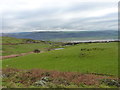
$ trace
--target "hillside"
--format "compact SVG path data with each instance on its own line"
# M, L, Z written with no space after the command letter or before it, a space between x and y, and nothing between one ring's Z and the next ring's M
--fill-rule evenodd
M2 44L13 44L26 43L40 43L42 41L38 40L26 39L21 39L13 37L8 37L2 36L4 37L0 37L1 41L2 39Z
M1 35L6 36L7 36L19 38L27 38L37 40L46 40L59 41L63 41L78 40L94 40L99 39L97 40L102 39L117 39L118 37L117 38L118 34L118 31L111 31L113 30L109 31L109 30L107 31L80 31L76 32L78 31L74 32L61 32L63 31L59 32L30 32L14 33L4 33Z
M78 44L80 45L66 47L65 49L52 51L44 53L36 54L32 54L24 56L14 58L10 59L7 59L3 61L3 66L4 68L8 67L26 69L32 69L36 68L52 70L67 71L75 72L88 73L109 74L107 75L117 75L117 71L118 67L117 65L118 55L118 48L117 43L112 42L110 43L101 43L83 44ZM27 63L27 67L26 65Z
M52 49L58 47L59 47L59 45L63 44L61 43L60 43L48 41L33 40L31 39L23 39L11 37L7 37L3 36L5 37L0 37L2 40L2 49L1 47L2 52L2 56L10 55L17 54L25 53L32 52L36 49L38 49L42 51L47 51L48 49Z
M30 52L36 49L38 49L43 52L37 53L31 53L20 56L7 58L1 60L0 62L2 66L2 83L3 87L12 88L42 88L116 88L120 86L118 79L118 42L108 42L104 43L104 42L100 43L96 42L97 43L82 43L75 45L65 45L66 43L47 41L43 41L28 39L24 39L8 37L3 37L4 42L3 45L2 49L3 57L7 55L9 56L19 54L19 56L22 52L22 54Z

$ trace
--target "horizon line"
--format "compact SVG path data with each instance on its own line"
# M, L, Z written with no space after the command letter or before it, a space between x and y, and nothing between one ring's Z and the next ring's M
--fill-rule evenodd
M117 30L33 30L31 31L26 31L14 32L0 32L3 33L16 33L29 32L74 32L87 31L119 31Z

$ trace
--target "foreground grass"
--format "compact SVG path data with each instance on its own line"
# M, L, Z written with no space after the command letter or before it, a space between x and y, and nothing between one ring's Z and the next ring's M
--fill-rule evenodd
M24 56L3 60L2 65L3 63L3 68L8 68L10 67L14 68L27 69L31 69L36 68L52 70L67 71L86 73L95 73L102 74L113 75L117 76L118 66L118 43L113 42L111 43L97 43L85 44L81 44L74 46L70 46L62 50L52 51L44 53L36 54L32 54Z
M97 75L91 74L85 74L70 72L66 72L52 71L36 69L28 70L24 70L8 68L7 69L3 69L2 78L3 76L2 83L3 87L10 88L112 88L119 87L120 85L117 78L112 77L108 76Z

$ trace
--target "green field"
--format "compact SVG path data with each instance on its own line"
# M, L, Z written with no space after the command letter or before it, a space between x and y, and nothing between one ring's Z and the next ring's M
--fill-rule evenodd
M65 47L64 49L60 50L48 51L50 52L36 54L36 53L14 58L7 59L2 61L3 67L4 68L12 68L29 69L37 68L50 70L67 71L75 72L86 73L93 73L104 74L113 75L117 76L118 66L118 43L114 42L110 42L112 43L100 43L82 44L77 44L79 45ZM20 51L20 48L19 49Z
M41 43L37 44L39 43L34 43L36 44L24 44L20 45L22 44L16 45L3 45L2 49L3 51L2 55L5 56L6 55L17 54L30 52L36 50L34 49L39 49L43 51L44 50L46 50L44 49L50 47L50 45Z
M5 37L0 37L0 38L2 41L2 43L26 43L28 41L40 42L42 42L38 40L26 39L21 39L12 37L8 37L4 36Z
M55 48L58 46L55 47L55 45L58 45L59 47L60 43L53 42L47 41L34 40L30 39L22 39L10 37L2 37L2 42L3 44L1 49L2 51L2 56L10 55L14 54L18 54L30 52L36 50L34 49L38 49L42 51L45 51L49 48ZM1 40L1 36L0 38Z

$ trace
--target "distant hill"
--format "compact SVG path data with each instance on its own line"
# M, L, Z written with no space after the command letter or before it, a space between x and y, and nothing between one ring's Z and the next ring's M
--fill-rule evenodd
M105 39L117 39L118 35L118 31L107 30L105 31L81 31L75 32L77 31L73 32L62 32L64 31L58 32L29 32L13 33L3 33L2 36L7 36L19 38L25 38L37 40L46 40L59 41L63 41L78 40L94 40L98 39L96 40Z

